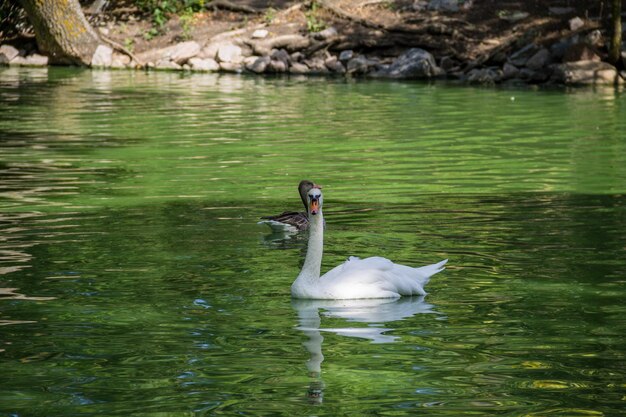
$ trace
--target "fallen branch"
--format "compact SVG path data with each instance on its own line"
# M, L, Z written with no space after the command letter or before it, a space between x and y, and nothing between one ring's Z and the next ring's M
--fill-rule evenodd
M140 60L131 52L126 48L120 44L106 37L101 34L99 34L101 40L103 41L114 49L130 57L138 66L143 67L144 63Z
M256 9L246 5L234 3L228 0L213 0L206 4L206 8L213 8L214 10L219 8L229 10L235 12L239 12L251 14L256 14L260 12Z

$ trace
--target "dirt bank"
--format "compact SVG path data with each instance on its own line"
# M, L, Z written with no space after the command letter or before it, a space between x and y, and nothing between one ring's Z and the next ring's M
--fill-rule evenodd
M116 7L88 15L91 22L106 37L121 47L102 51L93 66L116 67L141 67L175 70L313 74L344 76L370 76L392 78L420 78L443 77L488 84L506 82L583 84L622 82L623 62L616 68L606 64L608 13L603 3L594 1L517 1L467 0L393 1L371 0L319 0L312 2L246 0L242 1L214 0L206 11L185 16L173 16L157 34L150 19L131 5L117 2ZM120 53L123 48L131 54Z

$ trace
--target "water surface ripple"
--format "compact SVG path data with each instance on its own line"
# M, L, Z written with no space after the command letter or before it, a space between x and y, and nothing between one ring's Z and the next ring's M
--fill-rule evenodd
M625 283L626 269L626 100L615 90L540 91L470 88L438 84L287 78L268 79L194 74L0 68L0 360L5 378L0 379L0 416L376 415L489 416L621 416L626 405ZM278 235L255 223L260 216L300 208L295 186L302 177L324 184L327 225L323 271L349 257L380 255L415 266L450 258L449 268L431 281L427 298L346 302L291 301L288 290L302 263L307 235Z

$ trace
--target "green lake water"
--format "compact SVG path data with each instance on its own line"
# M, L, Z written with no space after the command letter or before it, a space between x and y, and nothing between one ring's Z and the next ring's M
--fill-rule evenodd
M377 82L160 73L0 68L0 416L520 416L529 417L624 416L626 405L626 96L611 89L549 90L472 88L441 84ZM279 235L256 223L259 217L300 208L296 185L305 177L324 185L326 228L324 272L350 256L383 256L414 267L449 258L448 268L430 281L426 298L340 302L291 301L289 289L302 264L307 235Z

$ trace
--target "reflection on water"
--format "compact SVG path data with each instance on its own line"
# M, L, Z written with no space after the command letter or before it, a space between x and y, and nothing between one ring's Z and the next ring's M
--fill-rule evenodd
M6 378L0 379L0 414L21 416L236 415L313 415L562 416L623 414L625 394L626 274L626 108L623 93L613 90L532 91L461 88L437 84L249 78L238 76L59 69L0 68L0 365ZM262 216L301 208L295 187L301 178L310 178L325 186L326 227L323 272L351 256L385 256L401 264L422 265L450 257L450 268L429 283L427 300L322 303L290 300L289 287L301 268L307 234L273 235L256 221Z
M409 297L398 300L380 299L346 300L309 300L293 299L291 303L298 315L299 321L298 329L309 338L303 344L310 355L310 359L305 364L312 380L307 394L310 399L320 403L323 399L324 384L322 379L321 366L324 359L322 351L323 336L321 332L331 332L341 336L369 339L373 343L393 343L399 337L387 334L394 329L386 327L385 323L406 319L421 313L435 313L431 304L425 302L423 297ZM322 327L322 317L327 318L340 318L350 323L366 323L366 327Z

